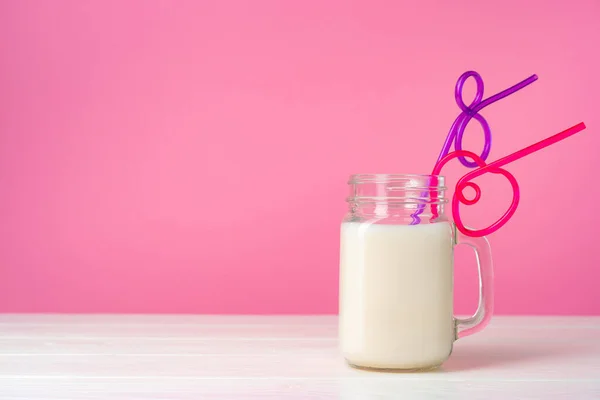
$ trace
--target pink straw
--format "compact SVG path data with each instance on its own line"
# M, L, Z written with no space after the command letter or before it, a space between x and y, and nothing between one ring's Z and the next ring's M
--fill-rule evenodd
M520 197L520 190L515 177L507 171L501 168L503 166L565 139L585 129L586 125L582 122L570 128L493 162L488 164L479 156L469 151L461 150L457 150L448 154L437 162L433 170L432 175L439 175L443 166L449 161L458 157L469 157L480 167L469 172L459 179L456 185L455 192L452 201L452 211L455 224L462 233L468 236L482 236L491 234L503 226L514 214L518 205ZM511 184L513 191L513 199L511 204L503 216L486 228L477 230L472 230L465 227L460 216L459 207L459 202L468 205L472 205L478 202L481 196L481 190L478 185L470 181L488 172L500 174L506 177ZM470 187L475 190L475 197L472 199L467 199L463 192L466 187ZM438 214L436 205L432 205L433 218L437 218Z

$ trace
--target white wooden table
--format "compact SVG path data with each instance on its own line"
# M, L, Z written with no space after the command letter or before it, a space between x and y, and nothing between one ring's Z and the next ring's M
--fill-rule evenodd
M0 315L0 399L349 399L529 399L600 399L600 317L497 317L483 333L457 341L450 360L438 371L426 373L378 373L352 369L344 363L337 351L337 318L333 316L268 316L110 316Z

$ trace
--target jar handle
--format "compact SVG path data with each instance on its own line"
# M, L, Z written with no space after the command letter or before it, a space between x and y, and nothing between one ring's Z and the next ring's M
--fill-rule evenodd
M455 242L456 245L467 245L473 248L475 252L478 269L479 281L479 301L477 311L470 317L465 319L455 318L456 335L456 339L468 336L474 334L483 330L490 321L493 313L494 304L493 271L493 265L490 245L486 237L472 237L462 234L454 224Z

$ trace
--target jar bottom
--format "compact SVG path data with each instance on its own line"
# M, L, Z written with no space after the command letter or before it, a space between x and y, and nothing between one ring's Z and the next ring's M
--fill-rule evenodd
M383 367L385 368L377 367L373 367L354 364L346 359L347 364L351 367L356 369L374 372L391 373L409 373L430 372L438 369L441 367L442 363L437 364L429 366L412 368L391 368Z

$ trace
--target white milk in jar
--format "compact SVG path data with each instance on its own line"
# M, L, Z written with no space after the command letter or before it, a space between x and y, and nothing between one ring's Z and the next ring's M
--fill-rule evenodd
M451 225L446 222L416 225L399 225L364 222L344 222L341 227L340 282L340 337L341 351L350 364L374 368L413 369L425 368L439 365L447 359L450 354L455 336L453 313L453 238Z

